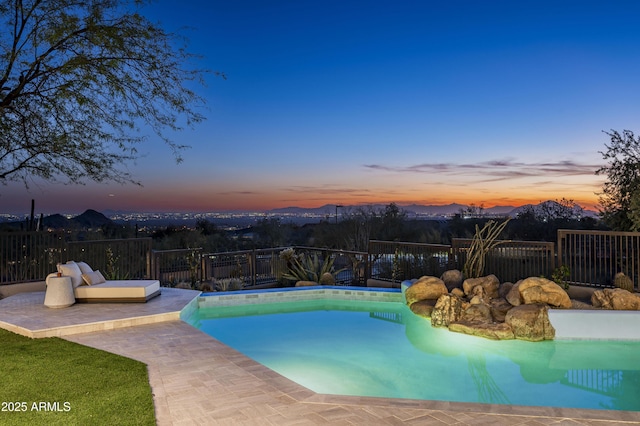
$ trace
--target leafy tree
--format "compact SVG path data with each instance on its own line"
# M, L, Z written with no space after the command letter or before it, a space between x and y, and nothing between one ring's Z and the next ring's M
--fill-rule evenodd
M601 216L604 222L613 229L621 231L640 230L640 203L638 199L640 195L640 137L636 138L632 131L625 130L621 133L612 130L611 133L605 132L610 138L610 144L606 145L607 151L601 153L604 159L609 163L596 171L597 175L603 174L607 176L607 180L603 185L599 200L601 207Z
M166 134L202 121L204 117L196 110L205 102L192 88L194 82L202 84L205 71L193 68L189 63L195 57L185 51L185 40L151 22L138 12L147 0L0 0L0 139L0 182L23 181L26 186L32 177L73 182L98 181L135 182L122 165L138 156L136 146L146 138L141 127L149 128L165 141L180 162L180 151L186 147L173 141Z

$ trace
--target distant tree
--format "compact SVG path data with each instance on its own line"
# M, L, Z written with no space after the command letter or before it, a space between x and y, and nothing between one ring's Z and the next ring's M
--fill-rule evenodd
M270 217L272 218L265 217L258 220L256 224L252 228L255 235L254 240L256 247L264 248L271 247L279 247L285 245L289 238L291 227L281 222L280 218Z
M632 131L625 130L621 133L612 130L611 133L605 132L610 138L610 144L605 144L606 152L601 152L604 159L609 163L596 171L597 175L606 175L607 179L603 185L599 200L601 207L601 216L604 222L613 229L621 231L640 230L640 180L640 137L636 138Z
M197 219L196 222L196 229L200 231L202 235L208 236L211 235L218 233L218 230L215 224L206 219Z
M395 203L391 203L384 207L382 214L382 223L378 233L374 238L385 240L402 240L407 215L406 211L402 210Z
M80 1L56 0L0 0L0 142L0 182L23 181L26 186L32 177L73 182L96 181L136 182L122 165L138 156L136 146L146 137L140 129L145 125L168 144L179 162L183 146L172 141L166 134L202 121L204 117L197 110L205 101L192 89L194 81L202 84L205 71L192 68L189 63L195 57L184 50L185 41L175 34L167 32L138 13L147 0L102 0Z
M341 223L347 231L343 237L344 241L344 245L347 250L362 251L369 251L369 242L376 233L380 226L380 216L376 210L370 206L359 207L354 210L347 210L343 212L343 219Z

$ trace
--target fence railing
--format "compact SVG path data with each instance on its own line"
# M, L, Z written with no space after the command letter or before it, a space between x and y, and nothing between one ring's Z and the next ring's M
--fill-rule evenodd
M57 263L69 260L83 260L112 278L151 278L160 280L163 285L172 286L179 282L200 283L229 278L241 279L245 288L255 288L286 284L282 276L289 270L286 261L279 256L283 248L275 248L217 253L204 253L201 248L157 251L152 250L152 238L88 241L66 241L68 235L62 232L0 232L0 285L43 280L48 273L54 272ZM613 286L614 275L620 271L632 279L637 291L640 280L640 233L595 231L558 230L557 258L553 242L503 241L487 255L484 274L495 274L502 282L509 281L513 282L529 276L545 276L550 279L556 266L566 265L570 271L569 283L597 287ZM316 254L322 259L333 258L335 270L342 270L336 277L338 285L353 285L366 286L368 278L397 282L426 275L440 276L446 269L463 269L471 239L454 239L450 245L379 241L370 241L368 253L308 247L294 247L297 254Z
M135 238L131 239L96 240L67 242L67 260L85 261L95 270L100 270L107 279L147 279L151 277L151 267L150 256L152 244L152 238Z
M640 232L581 231L577 230L558 230L558 265L566 265L569 270L569 282L580 285L602 287L608 287L613 286L616 273L622 272L633 280L634 288L638 291L640 268Z
M203 280L214 282L221 279L230 278L241 279L245 288L255 288L277 284L286 285L286 281L283 277L289 270L286 259L281 258L280 254L285 248L276 248L249 250L206 254L202 254L202 272ZM337 250L298 246L293 248L298 255L317 256L322 261L328 257L333 260L334 269L341 272L336 274L336 285L366 285L366 269L367 253L341 250Z
M502 282L510 282L514 283L521 279L533 276L542 276L550 278L556 266L555 253L555 246L553 242L503 240L486 254L484 275L494 274ZM472 239L459 239L453 238L452 243L453 262L458 269L462 270L466 261L468 252Z
M47 232L19 232L0 233L0 284L9 284L44 280L49 273L55 272L57 263L63 263L69 260L85 261L95 270L100 270L108 279L134 279L149 278L151 274L150 266L151 238L124 239L114 240L66 241L67 234L63 233Z
M8 284L43 280L50 273L56 271L56 264L62 262L66 252L65 234L49 232L29 232L20 231L16 232L0 233L0 284Z
M240 280L243 288L271 287L278 284L283 285L288 284L283 277L289 270L286 260L279 255L286 247L213 253L204 253L201 248L152 251L152 278L157 279L165 286L175 286L181 283L193 284L197 282L209 282L213 290L219 280L232 279ZM333 250L308 247L293 247L297 255L317 255L321 261L328 257L333 260L334 270L339 271L336 275L336 285L365 285L367 253L339 250Z
M440 276L446 269L457 268L452 256L451 245L429 244L402 242L395 242L371 240L369 244L368 262L370 278L397 283L407 279L418 278L425 275Z

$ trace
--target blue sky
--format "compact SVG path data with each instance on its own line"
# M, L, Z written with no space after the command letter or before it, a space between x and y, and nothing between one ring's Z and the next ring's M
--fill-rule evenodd
M640 2L630 1L276 1L184 1L177 8L174 2L163 0L146 7L146 15L171 30L181 30L190 40L190 50L203 56L201 66L226 73L227 80L210 76L202 95L208 100L205 123L174 136L177 141L191 146L177 166L169 149L153 138L139 148L145 156L128 168L144 186L108 184L76 186L42 183L27 190L17 184L0 188L0 212L27 212L32 198L36 199L36 209L45 213L97 210L178 211L254 210L295 205L311 207L327 204L397 203L515 205L565 197L592 208L604 178L594 175L609 137L601 131L630 129L640 133L640 25Z

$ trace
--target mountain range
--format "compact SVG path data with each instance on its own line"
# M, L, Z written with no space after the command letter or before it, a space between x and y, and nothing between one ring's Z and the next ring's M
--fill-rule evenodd
M57 229L78 229L99 228L105 225L130 222L143 222L157 226L170 224L175 222L186 223L195 223L196 214L183 214L176 216L169 214L139 214L133 219L116 218L113 212L101 213L95 210L90 209L74 217L56 214L40 217L41 227ZM310 223L326 217L344 216L361 208L367 211L383 211L388 205L379 204L362 206L328 204L315 208L287 207L260 212L266 215L283 216L288 216L288 220L297 220L306 223ZM445 205L421 205L417 204L399 205L400 210L405 212L409 218L429 218L440 219L451 217L455 214L469 211L472 207L462 204L453 203ZM556 201L546 201L535 205L530 204L518 207L512 206L497 206L489 208L483 208L479 213L485 216L507 216L515 218L520 212L530 209L536 212L550 211L561 206ZM216 219L217 221L236 224L245 226L255 222L258 217L255 212L234 212L235 218ZM594 211L585 209L580 213L584 216L597 217L598 213ZM24 226L24 220L5 222L9 226Z
M382 211L388 205L378 204L363 206L344 206L332 204L327 204L320 207L312 208L290 207L269 210L265 213L274 214L303 215L335 215L337 210L338 215L343 214L340 212L351 211L360 208L371 209L377 211ZM445 217L454 215L463 211L467 211L472 206L454 203L444 205L424 205L414 204L402 205L398 204L399 208L404 211L410 216L422 216ZM484 208L481 210L482 214L492 216L506 216L515 217L522 211L530 208L534 210L540 209L544 206L555 205L560 205L556 201L548 200L535 205L531 204L520 206L496 206L489 208ZM597 212L585 209L583 215L590 216L597 216Z

